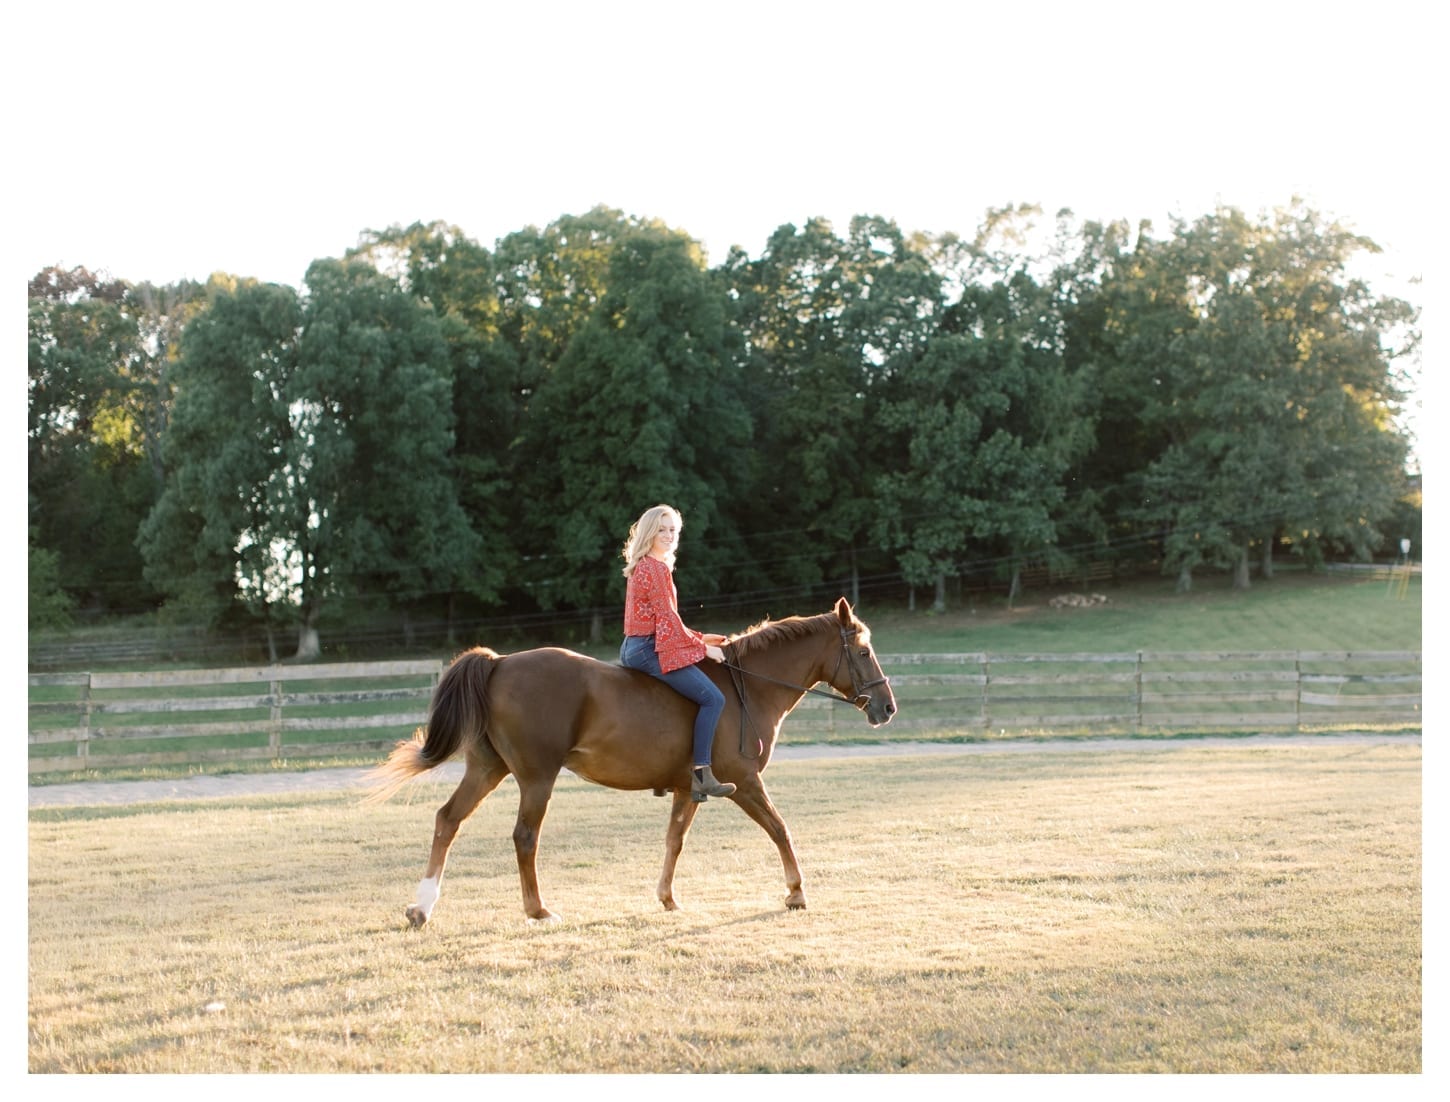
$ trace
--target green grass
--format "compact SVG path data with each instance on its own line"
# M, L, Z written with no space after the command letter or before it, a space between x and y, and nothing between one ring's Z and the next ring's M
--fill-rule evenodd
M768 778L802 861L809 910L785 912L780 863L766 835L724 800L702 808L675 879L684 912L665 913L654 899L668 803L561 779L543 833L539 862L544 898L564 919L547 927L525 923L510 840L518 790L508 781L462 829L432 924L414 932L403 922L446 786L423 781L408 797L369 809L342 792L29 813L28 1069L33 1073L398 1072L1419 1073L1421 1069L1421 756L1415 741L1384 746L1212 747L1190 744L1133 753L1090 751L776 763Z
M1041 652L1337 650L1420 650L1422 637L1420 579L1414 578L1404 599L1392 594L1385 583L1301 573L1284 573L1267 582L1258 581L1247 591L1234 591L1227 579L1207 579L1186 595L1175 594L1171 579L1095 588L1109 598L1108 604L1084 609L1052 609L1047 602L1058 591L1030 593L1009 609L1001 598L940 615L863 605L860 611L872 626L876 648L883 653L959 652L1028 653Z

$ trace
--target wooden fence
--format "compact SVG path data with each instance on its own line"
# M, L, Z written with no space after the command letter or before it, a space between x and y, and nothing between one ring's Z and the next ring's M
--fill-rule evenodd
M120 673L30 674L30 772L292 758L374 752L409 734L422 721L444 663L434 660Z
M1100 654L925 654L880 656L897 696L900 717L873 735L855 711L808 695L787 721L786 736L813 741L908 737L982 736L1024 732L1153 734L1178 731L1331 729L1365 725L1415 727L1421 724L1422 672L1420 652L1132 652ZM148 672L30 675L30 773L147 765L284 759L380 752L424 721L429 698L443 667L439 660Z
M1221 730L1314 730L1365 725L1419 727L1421 720L1422 669L1420 652L1139 652L1112 653L932 654L882 656L902 713L887 730L929 732L938 737L1036 732L1075 733L1162 733ZM798 736L851 737L859 718L810 696L790 717L791 728Z

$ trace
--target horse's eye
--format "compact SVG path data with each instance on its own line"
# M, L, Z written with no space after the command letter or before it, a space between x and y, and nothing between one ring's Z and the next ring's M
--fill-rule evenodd
M862 650L860 653L863 658L870 658L871 654L869 650Z

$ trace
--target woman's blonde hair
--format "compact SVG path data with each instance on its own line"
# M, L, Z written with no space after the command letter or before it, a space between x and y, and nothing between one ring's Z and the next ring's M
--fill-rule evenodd
M623 575L627 578L631 576L640 560L650 552L665 517L674 517L678 535L684 523L679 512L670 506L661 504L646 510L631 527L621 553L625 561ZM671 547L665 561L673 571L676 547Z

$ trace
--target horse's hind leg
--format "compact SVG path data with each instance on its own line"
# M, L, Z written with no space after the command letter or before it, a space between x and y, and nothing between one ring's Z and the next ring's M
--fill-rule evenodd
M665 858L657 888L657 897L667 911L678 909L672 893L672 885L678 859L694 817L701 805L692 800L689 789L675 790L667 837Z
M529 919L539 921L553 921L558 917L547 909L541 899L536 872L536 857L541 826L557 776L550 776L546 779L519 779L520 793L519 811L513 835L522 889L524 912Z
M490 747L484 746L477 757L470 753L463 779L448 801L440 808L435 817L435 831L425 875L418 885L416 902L404 911L414 929L427 924L440 894L442 877L449 849L461 825L508 774L509 770Z
M802 886L802 879L788 828L767 794L762 783L756 777L752 783L748 782L739 786L732 798L748 816L762 827L776 844L782 860L788 894L785 901L788 909L805 909L806 902Z

